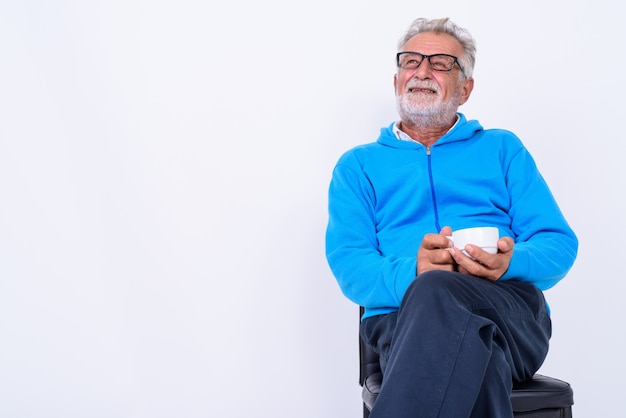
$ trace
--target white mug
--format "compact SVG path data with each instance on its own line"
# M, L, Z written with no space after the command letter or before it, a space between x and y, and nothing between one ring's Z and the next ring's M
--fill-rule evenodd
M448 237L456 248L460 249L465 255L469 256L465 250L465 246L469 244L475 245L481 248L485 251L491 254L496 254L498 250L497 247L497 242L499 238L499 231L497 227L472 227L453 231L452 236Z

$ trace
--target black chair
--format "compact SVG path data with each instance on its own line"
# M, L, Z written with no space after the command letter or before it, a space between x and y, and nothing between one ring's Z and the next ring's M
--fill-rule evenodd
M572 418L573 391L569 383L550 377L537 374L531 380L514 384L513 390L511 394L511 400L515 417L532 418ZM368 418L372 407L378 395L382 381L382 376L377 355L369 344L365 343L359 336L359 347L360 369L359 383L362 388L363 412L363 417ZM360 316L364 313L361 307Z

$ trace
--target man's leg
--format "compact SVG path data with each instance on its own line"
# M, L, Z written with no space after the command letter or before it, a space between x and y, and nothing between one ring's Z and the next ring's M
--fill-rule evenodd
M550 324L542 294L534 286L511 282L493 282L457 273L432 271L420 275L409 288L398 313L368 319L362 325L362 332L366 340L373 344L380 353L384 377L381 392L372 411L371 418L391 417L395 418L414 417L468 417L472 415L484 418L491 416L503 417L512 415L509 397L512 379L523 380L530 378L542 363L547 353L550 330Z

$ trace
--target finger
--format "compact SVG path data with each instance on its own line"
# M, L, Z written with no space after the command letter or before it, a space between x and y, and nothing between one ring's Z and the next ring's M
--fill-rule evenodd
M450 240L442 235L433 234L425 238L422 242L422 246L424 249L433 251L443 249L448 249L451 245Z
M487 266L491 265L493 258L494 254L491 254L485 251L480 247L473 245L466 245L465 250L470 257L468 257L482 264Z
M512 238L508 237L504 237L500 239L499 239L497 243L498 250L501 252L507 252L512 250L514 245Z
M451 254L458 266L458 271L461 271L465 273L481 277L485 276L488 270L480 261L479 259L475 259L465 254L457 248L455 247L450 250ZM470 250L467 246L466 251Z
M439 264L454 264L454 260L449 250L449 248L443 248L445 249L435 250L436 254L434 255L434 259L437 260L438 265Z
M417 271L418 275L424 272L432 270L436 270L455 271L455 265L452 263L441 263L425 261L421 263L418 262L418 267Z

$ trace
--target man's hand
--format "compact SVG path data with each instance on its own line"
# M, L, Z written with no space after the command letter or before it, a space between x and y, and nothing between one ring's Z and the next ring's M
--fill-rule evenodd
M498 249L498 254L491 254L486 252L477 246L471 245L467 245L464 249L473 259L467 256L458 248L450 248L450 253L456 264L459 272L476 276L495 281L499 279L508 269L513 252L514 242L512 238L508 237L499 238L497 245Z
M426 234L423 238L422 242L418 250L417 259L417 273L418 275L426 271L435 270L456 271L455 263L450 253L451 242L447 237L452 234L451 228L446 226L441 230L439 234Z

